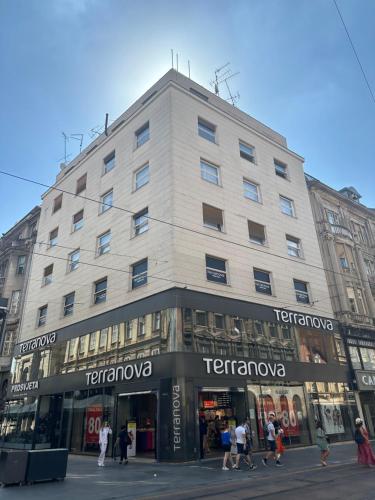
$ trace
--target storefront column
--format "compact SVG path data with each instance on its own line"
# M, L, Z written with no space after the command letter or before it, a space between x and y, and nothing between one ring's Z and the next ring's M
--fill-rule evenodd
M375 317L375 309L374 300L369 283L361 248L359 245L355 244L354 249L355 254L358 265L360 277L362 281L363 285L364 294L366 298L366 301L368 316Z

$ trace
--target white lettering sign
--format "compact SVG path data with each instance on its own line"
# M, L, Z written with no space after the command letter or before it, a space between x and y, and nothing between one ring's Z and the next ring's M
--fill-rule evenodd
M145 362L123 365L116 367L108 368L100 370L95 370L90 372L86 372L86 385L92 385L103 384L121 381L129 381L133 379L138 379L144 377L148 377L152 375L152 365L151 361L145 361Z
M38 389L39 387L39 382L37 381L30 381L32 382L27 382L11 385L11 392L14 393L25 392Z
M283 363L267 362L260 362L240 360L224 360L216 358L203 358L203 362L205 363L207 374L214 374L219 375L223 374L228 375L251 376L254 375L264 377L270 376L284 378L286 375L285 365Z
M368 374L364 374L363 376L362 374L362 382L367 386L375 386L375 374L373 375Z
M333 331L333 324L332 320L316 316L308 315L277 309L273 309L276 315L277 321L303 326L326 330Z
M57 333L53 332L52 333L46 334L22 343L20 345L20 353L23 354L34 350L38 348L44 348L51 344L55 343L56 341L56 334Z
M181 444L182 440L181 435L181 423L182 419L181 412L181 389L179 385L173 385L172 388L172 410L173 416L172 414L173 428L173 447L174 453L181 448Z

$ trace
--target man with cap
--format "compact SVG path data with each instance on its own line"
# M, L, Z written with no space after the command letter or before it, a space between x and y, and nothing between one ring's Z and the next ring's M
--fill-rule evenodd
M267 432L267 439L269 447L269 450L265 456L262 460L263 466L268 466L268 459L273 458L276 462L276 466L281 467L282 465L276 455L276 438L274 422L275 420L275 413L270 411L268 415Z

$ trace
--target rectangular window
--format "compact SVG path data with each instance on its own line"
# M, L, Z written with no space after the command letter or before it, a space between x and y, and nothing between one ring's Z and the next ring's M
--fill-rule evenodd
M349 265L348 261L346 257L340 257L339 259L341 268L345 270L349 270Z
M248 145L243 142L240 141L239 144L240 156L245 159L253 163L255 163L254 147Z
M160 353L160 348L158 347L151 349L151 356L159 355Z
M69 342L68 354L69 358L75 357L74 356L76 353L77 339L73 339L69 341Z
M112 153L105 158L103 162L104 164L104 174L105 174L111 171L115 166L115 151L112 152Z
M132 338L132 321L130 320L125 322L125 336L126 340L131 340Z
M18 256L16 272L17 275L24 275L25 271L26 260L26 256L20 255L22 256Z
M297 302L303 303L307 303L306 304L310 303L309 298L307 283L297 280L294 279L293 282L294 282L294 286L296 297Z
M339 214L333 211L329 210L326 211L327 215L327 218L329 223L333 225L340 225L340 219Z
M145 331L145 316L143 316L138 319L138 336L144 336L146 332Z
M359 356L358 347L353 346L349 346L349 353L352 365L354 369L362 369L361 361Z
M274 160L275 174L285 179L287 179L287 165L277 160Z
M97 332L92 332L89 337L89 351L91 351L95 350L97 338Z
M63 195L62 193L54 199L53 205L53 209L52 213L54 213L58 211L62 206L62 201Z
M47 316L48 305L46 305L41 307L40 307L38 311L38 327L42 326L46 324L46 320Z
M150 133L149 122L147 122L140 128L135 132L136 138L136 142L137 148L144 144L145 143L150 139Z
M294 237L286 234L287 248L288 255L295 257L302 257L301 247L301 243L300 239Z
M94 304L98 304L106 301L107 287L107 278L104 278L99 281L97 281L94 285Z
M348 299L351 311L351 312L356 313L358 312L357 307L355 296L354 288L350 287L346 287Z
M201 178L211 183L218 185L220 184L220 182L219 167L218 167L203 160L200 161L201 174Z
M20 303L21 291L22 290L14 290L16 291L12 291L11 299L9 309L9 314L12 315L16 315L18 312Z
M80 194L82 192L86 189L87 175L87 173L86 173L77 180L76 189L76 195Z
M265 228L266 227L262 225L252 221L248 220L248 224L249 238L251 242L256 243L262 245L264 245L266 241Z
M289 216L294 217L295 213L294 209L294 205L293 201L285 197L280 195L280 206L281 212Z
M200 136L211 142L215 143L216 142L215 138L216 130L216 126L200 118L198 118L198 132L199 136Z
M270 295L272 295L271 279L270 274L268 271L253 269L254 278L255 286L255 290L259 293Z
M74 310L75 292L73 292L64 296L64 307L63 314L64 316L68 316L72 315Z
M44 268L43 279L43 285L47 285L51 283L52 281L53 269L54 265L52 264Z
M100 330L99 341L99 348L105 348L107 344L108 330L108 328L105 328Z
M50 232L49 237L49 247L52 247L57 245L58 232L58 228L55 228L54 230Z
M202 203L203 211L203 222L204 226L214 229L218 231L223 231L223 211L215 207Z
M196 325L199 326L207 326L207 313L204 311L196 311Z
M119 336L119 325L113 325L112 327L111 344L116 344L118 342Z
M107 231L107 232L97 238L97 255L99 256L108 253L110 250L111 235L111 231Z
M141 234L147 231L148 229L148 208L146 208L141 211L137 213L133 216L133 225L134 235L136 236Z
M206 255L206 274L207 280L214 282L225 284L227 283L226 261L222 259Z
M147 284L148 259L145 259L132 265L132 289L134 289L146 284Z
M246 198L256 202L260 202L259 187L258 185L245 179L243 179L243 186L245 199Z
M215 324L215 328L223 330L224 328L224 316L221 314L215 314L214 317Z
M73 216L73 232L77 231L83 227L83 224L84 210L81 210Z
M8 356L12 355L16 337L16 331L14 330L9 330L5 332L4 341L2 352L3 357L4 356Z
M86 337L87 336L82 336L80 337L79 338L79 354L83 355L85 351Z
M101 196L100 201L101 201L100 208L100 213L104 213L105 212L111 208L113 204L113 190L108 191L108 192Z
M149 181L149 164L146 164L135 173L135 190L137 190L148 183Z
M161 328L161 313L160 311L153 313L153 331L159 331Z
M68 259L68 272L71 272L75 270L79 267L80 253L80 249L78 249L69 254Z

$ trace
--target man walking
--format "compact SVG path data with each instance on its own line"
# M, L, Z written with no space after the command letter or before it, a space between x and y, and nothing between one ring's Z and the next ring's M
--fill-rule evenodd
M276 462L276 466L281 467L282 465L276 455L276 438L274 422L275 420L275 412L270 412L268 416L267 431L267 439L269 447L269 450L265 456L262 460L263 466L268 466L268 459L273 458Z
M251 469L254 469L255 467L251 462L248 457L248 452L249 448L247 448L247 421L245 418L240 425L236 427L235 431L237 451L236 462L232 469L240 470L239 464L242 455L247 465L249 465Z

